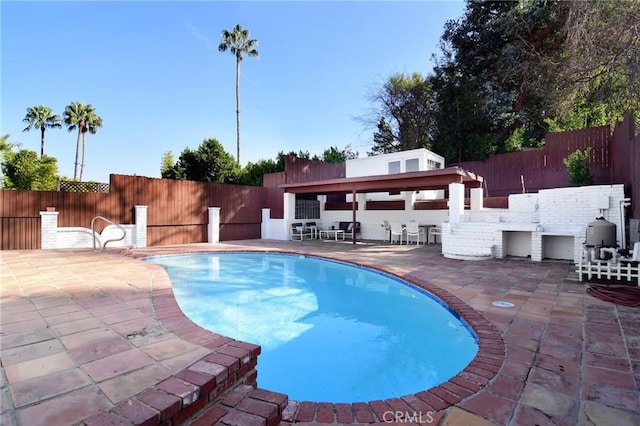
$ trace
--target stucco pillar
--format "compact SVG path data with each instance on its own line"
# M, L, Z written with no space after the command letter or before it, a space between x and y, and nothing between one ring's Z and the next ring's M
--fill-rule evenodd
M295 221L295 194L291 193L286 193L286 191L283 195L283 218L287 224Z
M58 219L59 212L51 211L40 211L41 221L41 249L53 249L57 248L57 241Z
M483 210L483 195L484 193L482 188L473 188L469 191L471 191L471 205L470 207L472 211L481 210Z
M449 223L459 223L463 221L464 211L464 185L459 183L449 183Z
M134 205L135 219L135 239L134 243L136 247L147 247L147 214L148 206L144 205Z
M409 211L414 210L414 208L416 197L416 191L405 191L403 192L405 203L405 211Z
M356 197L356 201L358 206L358 211L365 211L366 209L366 193L357 193Z
M323 194L319 195L318 194L317 198L320 204L320 217L322 217L322 213L323 211L324 213L326 204L327 196Z
M264 208L260 211L262 212L261 221L261 239L269 239L270 233L270 224L271 226L270 219L270 208Z
M208 234L208 243L219 243L220 241L219 235L220 223L220 207L208 207Z

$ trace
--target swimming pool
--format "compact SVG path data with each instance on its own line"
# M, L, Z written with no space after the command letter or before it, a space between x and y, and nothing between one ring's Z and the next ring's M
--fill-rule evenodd
M177 302L185 315L202 327L233 338L262 345L258 366L258 383L260 387L287 394L290 399L304 401L356 402L390 398L418 392L436 386L457 374L475 357L478 349L477 337L467 324L435 296L386 274L340 262L300 255L238 252L154 257L145 259L165 267L170 278Z

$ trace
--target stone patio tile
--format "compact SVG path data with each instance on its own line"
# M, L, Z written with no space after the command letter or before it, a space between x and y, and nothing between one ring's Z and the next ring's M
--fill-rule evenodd
M43 329L47 327L47 322L42 318L36 318L28 320L9 323L2 326L2 332L6 334L23 332L25 330L32 330L38 328Z
M528 364L522 363L506 360L500 373L517 379L523 381L528 377L531 366Z
M465 400L437 416L468 411L476 423L485 421L512 426L523 424L556 425L593 424L584 415L589 403L592 418L602 423L608 417L621 424L639 413L637 387L627 386L634 381L630 369L640 378L640 317L635 309L620 307L585 296L585 284L567 280L567 265L501 260L465 262L441 258L436 247L393 247L316 244L295 244L252 241L220 244L220 248L273 248L333 256L374 266L390 262L395 273L450 291L479 309L505 336L507 358L496 377L491 380L469 373L442 388L457 395L456 390L463 391ZM59 317L86 309L98 319L123 312L116 322L81 331L71 329L72 334L46 337L47 330L34 330L36 337L13 333L0 336L2 363L7 366L37 359L36 351L48 356L57 354L61 341L68 348L71 358L88 364L117 354L111 347L126 344L152 348L154 356L146 366L100 381L100 389L90 384L107 405L123 402L150 388L204 355L197 350L172 354L164 351L162 341L178 338L164 326L172 326L184 341L195 345L198 332L178 309L165 272L156 267L112 253L75 255L40 251L19 255L21 266L11 265L14 283L9 286L3 281L0 314L2 324L33 320L40 314L20 292L18 281L36 301L45 317ZM18 403L23 404L31 398L46 398L41 401L21 406L21 411L75 394L48 394L46 389L60 371L8 385L0 373L0 384L7 393L10 386L21 385ZM501 310L489 305L493 300L508 300L516 303L516 308ZM3 398L0 422L7 423L6 406L13 398ZM485 352L481 365L493 365L495 354ZM34 259L48 266L35 272L30 264ZM44 384L34 389L35 395L28 396L30 381ZM134 288L148 289L153 276L154 296ZM104 261L93 271L88 270L98 256ZM517 400L517 385L525 380L526 384ZM130 319L122 318L135 310L141 313ZM574 408L563 417L561 412L573 403ZM59 322L56 318L54 327L79 321ZM468 307L454 305L463 315ZM219 346L210 341L205 344L214 350ZM318 404L310 403L316 416ZM9 318L7 311L22 316ZM166 324L155 320L154 313ZM552 304L550 315L545 309ZM487 350L496 348L485 344Z
M482 391L456 405L458 407L480 416L498 423L499 424L506 424L512 413L515 408L515 403L512 401L486 391Z
M78 310L61 314L46 317L47 322L52 326L53 326L65 323L71 323L80 321L88 319L93 319L93 317L90 313L83 309Z
M8 382L11 384L39 377L76 367L76 363L72 360L66 352L62 352L50 355L11 365L5 367L5 371Z
M148 316L135 308L128 307L128 309L122 310L118 312L112 313L105 315L99 315L97 316L100 320L106 324L115 324L135 319L144 318Z
M69 351L79 363L83 364L132 349L131 344L119 336L114 336L97 342L71 349Z
M68 314L75 312L81 311L85 310L79 305L70 299L69 303L53 307L41 309L39 311L40 315L45 318L54 317L59 315Z
M94 381L99 382L112 378L154 363L152 359L138 349L132 349L127 351L105 357L101 359L84 364L83 367L93 379Z
M56 336L54 331L48 328L40 328L8 334L0 334L0 347L4 350L10 348L22 346L45 341L55 338Z
M140 347L147 355L151 356L154 360L159 361L165 360L194 350L200 347L196 345L177 337L174 337L169 339L159 342Z
M92 329L81 331L73 334L61 336L60 339L67 348L71 349L97 343L120 336L117 333L102 324L101 326Z
M580 378L578 374L566 374L556 371L554 371L539 367L533 367L527 380L527 383L537 384L542 387L555 390L573 398L578 398L580 391Z
M476 426L495 426L494 423L479 416L462 409L455 407L446 415L444 420L441 424L441 426L459 426L463 425Z
M527 364L531 364L535 357L536 353L535 351L524 348L517 346L513 345L508 347L507 352L507 360L518 363Z
M542 337L544 331L545 325L542 323L525 319L522 319L519 314L518 317L514 319L512 323L509 327L506 333L505 338L509 337L510 335L514 335L518 336L538 339Z
M125 304L123 304L118 300L112 296L96 292L95 293L76 298L76 302L81 305L85 309L92 313L93 315L98 316L121 311L130 308Z
M577 416L564 419L551 416L535 408L524 405L519 405L514 414L512 421L513 424L518 425L554 426L570 426L583 425L577 422Z
M579 361L580 353L573 351L568 351L555 346L548 346L547 349L552 352L560 356L554 356L543 353L538 353L533 365L566 374L578 375L580 370L580 359ZM563 353L567 355L563 357Z
M609 424L619 426L636 426L640 424L640 413L634 413L610 407L590 401L583 402L583 404L580 416L579 424L586 426L596 426Z
M149 313L144 313L144 317L139 317L129 320L117 323L111 325L111 328L119 333L124 335L137 332L147 327L158 326L158 319L154 317L152 311L148 312Z
M607 384L618 387L633 389L635 385L633 379L626 373L584 365L582 372L583 372L582 377L583 382Z
M0 302L2 302L2 311L0 311L0 316L3 321L11 322L10 317L11 319L14 315L33 314L39 314L36 308L29 299L23 297L17 287L14 292L3 280L2 283L2 292L0 295Z
M153 364L148 366L131 372L127 374L119 375L111 379L106 380L98 384L99 388L113 404L116 404L130 398L151 387L168 377L169 373L159 365Z
M566 395L533 383L527 383L524 388L520 403L536 409L550 416L561 418L569 418L576 415L578 407L577 400Z
M10 386L15 407L21 407L25 405L44 400L48 398L82 388L93 383L84 372L78 368L75 368L15 383Z
M625 410L629 410L640 413L640 406L638 400L638 393L637 389L622 388L606 384L600 384L587 382L583 384L581 391L581 399L591 401L612 407Z
M524 382L515 378L500 374L494 380L489 386L488 389L491 392L513 401L517 401L521 393L524 386Z
M201 347L194 348L195 349L164 360L159 363L162 366L173 374L174 374L183 369L186 365L190 365L211 353L209 349Z
M27 305L31 307L31 310L14 312L10 313L9 312L5 312L4 307L0 313L0 325L2 325L3 329L10 324L18 322L37 320L42 320L42 317L38 311L34 310L33 306Z
M625 352L625 345L621 340L615 343L598 340L589 340L585 345L585 351L599 354L613 356L622 356Z
M107 410L110 405L104 396L100 395L95 388L89 387L90 388L80 390L45 401L39 404L32 405L16 410L16 415L20 425L27 425L66 426L77 423L101 410Z
M87 330L93 329L99 327L103 325L103 323L97 319L93 317L87 317L89 318L80 319L68 322L52 325L51 328L56 331L57 335L63 336L76 333Z

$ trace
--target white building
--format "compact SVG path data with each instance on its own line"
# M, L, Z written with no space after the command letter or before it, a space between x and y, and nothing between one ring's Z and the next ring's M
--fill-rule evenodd
M445 165L445 158L423 148L411 150L354 159L346 161L346 178L377 175L394 174L443 169ZM371 201L394 200L404 199L404 195L400 192L390 193L386 192L384 193L367 193L367 200ZM418 191L416 195L415 199L420 200L426 200L444 198L444 191ZM347 194L347 201L351 201L351 197Z

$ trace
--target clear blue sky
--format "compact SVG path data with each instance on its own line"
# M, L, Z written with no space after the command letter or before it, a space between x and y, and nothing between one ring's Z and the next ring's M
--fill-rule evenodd
M219 53L220 32L239 23L258 41L259 58L245 58L241 65L240 95L241 107L241 164L275 158L279 151L305 150L318 155L333 145L341 149L349 145L363 157L371 146L373 129L365 129L356 118L367 114L373 105L367 97L393 74L419 72L426 76L433 68L432 60L446 21L462 17L465 2L452 0L411 2L222 2L213 1L179 2L118 1L114 2L83 1L62 2L0 1L1 37L1 91L0 134L10 134L10 140L40 153L40 131L22 132L27 107L44 104L61 116L72 100L92 104L105 123L96 135L88 135L84 179L107 182L110 173L159 177L162 154L171 150L175 159L186 146L194 149L206 138L217 138L231 156L236 154L235 87L235 59L229 52ZM73 177L76 134L63 129L46 130L45 153L57 157L61 176Z

